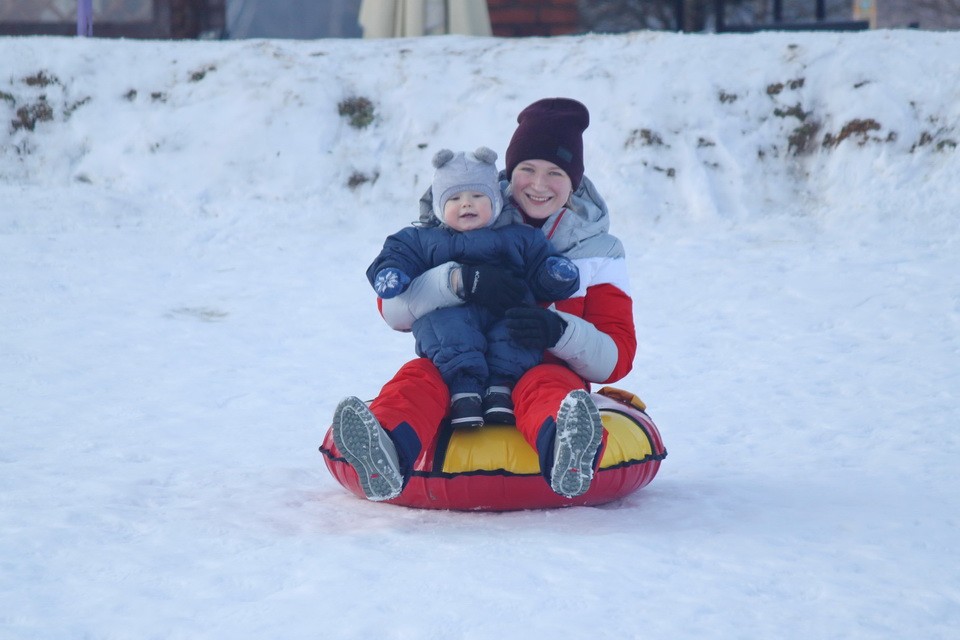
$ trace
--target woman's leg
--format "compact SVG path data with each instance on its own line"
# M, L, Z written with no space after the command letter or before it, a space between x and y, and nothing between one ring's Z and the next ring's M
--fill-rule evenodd
M587 389L586 383L572 371L564 366L553 364L541 364L530 369L521 377L514 389L513 396L518 429L532 446L537 448L538 441L545 426L551 423L555 424L558 410L563 399L574 389Z
M556 493L569 497L579 496L588 490L600 457L605 436L597 407L588 394L586 383L570 370L559 365L545 364L532 368L520 379L513 393L518 429L537 452L544 477Z
M418 458L433 450L449 400L449 395L439 373L429 360L423 358L406 363L383 388L378 396L369 406L355 397L346 398L338 406L333 419L332 436L337 450L357 473L361 488L368 499L377 501L395 498L401 493Z
M407 473L424 451L432 451L435 447L442 422L449 408L449 392L436 366L427 358L419 358L404 364L391 380L385 384L378 395L370 404L370 410L383 428L389 432L400 453L401 463Z

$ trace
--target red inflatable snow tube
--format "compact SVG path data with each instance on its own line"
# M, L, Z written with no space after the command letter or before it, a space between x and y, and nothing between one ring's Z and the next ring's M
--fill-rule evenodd
M588 492L575 498L565 498L553 492L540 472L538 457L533 449L513 426L488 425L476 430L446 430L432 455L421 455L403 492L387 503L416 508L462 510L503 511L598 505L616 500L635 492L653 480L666 453L659 431L645 411L645 405L634 394L610 387L606 387L591 395L599 408L605 431L599 466ZM338 452L329 429L320 450L329 471L340 484L359 497L364 497L355 471Z

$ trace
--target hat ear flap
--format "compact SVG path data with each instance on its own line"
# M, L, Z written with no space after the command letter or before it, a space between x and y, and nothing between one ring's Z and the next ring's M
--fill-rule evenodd
M435 155L432 162L434 167L438 169L445 165L453 158L455 154L451 150L447 149L440 149Z
M490 164L494 164L498 157L497 153L491 149L486 147L478 147L474 153L474 155L479 161Z

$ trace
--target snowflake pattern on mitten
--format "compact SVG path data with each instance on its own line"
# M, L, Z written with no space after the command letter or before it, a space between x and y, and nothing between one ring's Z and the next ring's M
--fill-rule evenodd
M408 275L398 269L392 267L383 269L377 272L373 286L378 295L382 298L387 299L395 297L405 291L411 280Z

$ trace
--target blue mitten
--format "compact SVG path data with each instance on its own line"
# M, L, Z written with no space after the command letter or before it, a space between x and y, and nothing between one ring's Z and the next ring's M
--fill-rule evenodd
M571 282L579 277L579 271L576 265L570 260L564 257L558 256L552 256L547 258L546 263L547 274L553 279L562 282Z
M404 292L412 280L408 275L396 268L391 267L382 269L376 274L373 286L378 295L384 299L390 299Z

